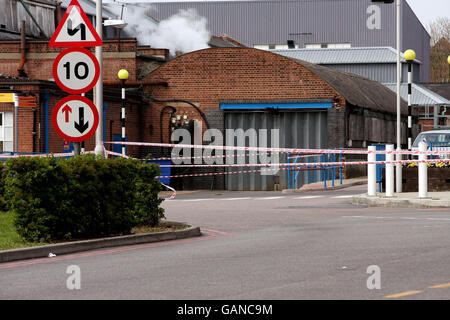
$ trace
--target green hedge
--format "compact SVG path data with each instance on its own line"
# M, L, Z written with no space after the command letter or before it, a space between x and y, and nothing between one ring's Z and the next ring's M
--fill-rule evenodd
M155 177L161 173L159 167L153 164L144 164L138 160L118 158L114 159L103 159L89 154L66 159L47 157L25 157L6 160L4 196L7 206L15 212L15 223L18 233L24 238L31 241L43 241L67 239L83 239L125 234L130 233L132 228L139 225L156 225L164 216L164 211L159 206L162 201L158 196L162 186Z
M4 197L5 191L5 185L7 174L7 169L5 166L4 162L0 161L0 211L6 211L8 208L7 202L6 202Z

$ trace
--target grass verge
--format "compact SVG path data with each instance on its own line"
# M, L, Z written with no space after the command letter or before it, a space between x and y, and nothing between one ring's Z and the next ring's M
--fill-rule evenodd
M45 243L37 243L29 242L21 238L16 231L14 224L14 215L10 212L0 212L0 250L4 250L11 249L29 247L41 245L47 244Z
M0 212L0 250L4 250L21 248L37 246L41 245L52 244L43 242L39 243L31 242L22 239L16 231L14 224L14 214L11 212ZM191 226L177 222L165 221L161 221L158 226L152 227L148 226L144 226L136 227L132 229L131 234L152 233L160 232L181 230L189 228ZM60 241L56 242L51 243L66 242L71 242L69 241ZM78 241L79 239L75 240Z

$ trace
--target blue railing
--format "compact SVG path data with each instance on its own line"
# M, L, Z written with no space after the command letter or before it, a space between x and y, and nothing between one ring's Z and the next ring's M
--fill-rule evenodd
M318 182L318 170L320 173L320 179L324 184L325 189L327 186L327 180L331 180L332 187L335 187L336 174L337 169L339 169L339 178L341 186L342 184L342 177L343 167L340 165L332 165L328 166L320 165L314 165L314 163L323 163L342 162L342 154L323 154L319 155L315 154L289 153L287 155L287 163L298 163L299 159L305 159L304 163L311 164L307 166L288 166L288 189L297 189L298 175L303 171L306 175L306 184L314 183Z
M442 142L430 142L430 151L441 151L439 150L445 151L449 151L450 149L450 141L444 141ZM436 155L432 155L431 158L437 158L440 156ZM448 158L448 155L447 156Z
M385 168L385 164L376 164L376 181L378 184L379 188L379 192L382 192L383 172ZM386 144L373 144L373 146L376 146L376 151L385 151L386 149ZM384 154L376 154L376 161L385 161L386 159L386 155Z

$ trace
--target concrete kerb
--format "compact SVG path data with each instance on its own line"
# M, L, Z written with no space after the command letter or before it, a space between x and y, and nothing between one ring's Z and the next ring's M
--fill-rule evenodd
M315 186L311 188L291 189L284 189L283 188L282 193L299 193L315 191L329 191L342 189L354 186L367 184L367 180L360 180L362 181L357 181L349 183L345 183L341 185L330 186L325 188L323 188L323 181L320 186Z
M386 207L411 208L425 209L428 208L450 208L450 199L446 200L439 200L431 198L421 199L416 198L414 199L403 198L399 196L388 198L384 197L384 195L370 196L366 194L359 195L353 196L352 200L352 204L357 205L375 206Z
M12 261L48 257L49 253L60 255L105 248L132 245L182 239L200 236L202 235L199 227L191 227L183 230L152 233L147 233L96 239L78 241L40 246L7 250L0 251L0 263Z

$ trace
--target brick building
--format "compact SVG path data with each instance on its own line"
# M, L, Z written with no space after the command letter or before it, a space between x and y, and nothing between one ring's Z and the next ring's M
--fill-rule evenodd
M52 110L59 100L69 94L60 90L53 80L52 69L54 58L65 48L51 48L46 40L27 40L24 46L19 40L2 40L0 48L0 93L15 93L20 96L32 96L36 98L37 104L36 108L24 107L19 109L18 151L23 152L59 152L68 151L63 149L64 141L55 132L51 123ZM144 138L139 135L142 131L140 117L142 110L147 104L137 89L143 85L152 86L148 81L140 81L150 72L166 61L168 57L168 50L137 46L136 39L123 39L119 40L104 40L103 49L104 97L104 140L113 140L121 135L121 124L120 120L121 104L120 84L116 74L122 67L129 71L127 102L127 136L129 140L140 141ZM12 151L12 133L14 113L14 107L12 103L0 103L0 113L2 118L1 131L5 133L1 136L2 151ZM91 137L86 143L86 150L93 149L95 137ZM133 154L138 154L137 148L129 147L128 151ZM92 90L85 95L92 100Z
M165 86L145 87L145 94L153 99L151 107L144 110L145 119L153 119L153 134L144 132L144 140L169 142L171 131L170 118L190 120L202 125L203 129L214 128L224 131L228 129L280 129L280 147L303 148L319 148L364 147L372 143L395 142L396 109L396 98L394 93L378 82L352 74L277 55L266 51L248 48L214 48L189 53L175 58L153 71L146 79L153 82L164 81ZM262 177L254 174L248 179L231 175L224 179L215 179L216 187L237 190L273 190L278 183L282 189L286 186L286 174L281 172L278 177ZM201 178L192 180L184 179L186 185L209 187L213 183L212 179ZM403 138L406 138L406 126L403 120ZM406 105L403 101L401 113L406 114ZM235 141L223 141L232 146ZM169 113L163 109L171 106ZM187 100L190 104L179 102Z
M135 40L105 40L103 65L104 75L104 141L120 140L121 127L120 120L120 84L116 77L118 69L125 68L131 73L127 85L126 114L127 141L169 142L174 123L188 123L205 129L214 128L223 132L227 129L280 129L279 147L317 148L364 147L371 143L395 141L396 94L377 82L355 75L274 54L266 51L249 48L216 48L202 50L182 55L166 62L167 51L137 46ZM19 77L17 70L23 54L19 40L4 40L1 47L0 82L1 92L14 92L22 96L36 96L38 103L36 108L19 108L19 152L63 152L64 141L56 134L50 120L52 109L60 99L68 94L61 91L52 79L51 68L53 60L61 49L50 48L45 40L27 40L23 71L28 77ZM278 175L270 176L253 175L247 179L231 175L226 178L196 179L183 179L183 184L178 188L224 188L236 190L269 190L286 187L286 173L280 171ZM134 156L157 155L163 154L164 149L129 147L127 153ZM0 110L8 119L12 119L13 104L1 103ZM86 142L86 150L94 150L94 137ZM92 91L85 95L92 100ZM403 114L406 114L406 106L403 102ZM405 123L402 137L406 137ZM108 150L113 150L113 146L107 145ZM299 185L307 178L300 178ZM223 141L231 145L235 141Z

